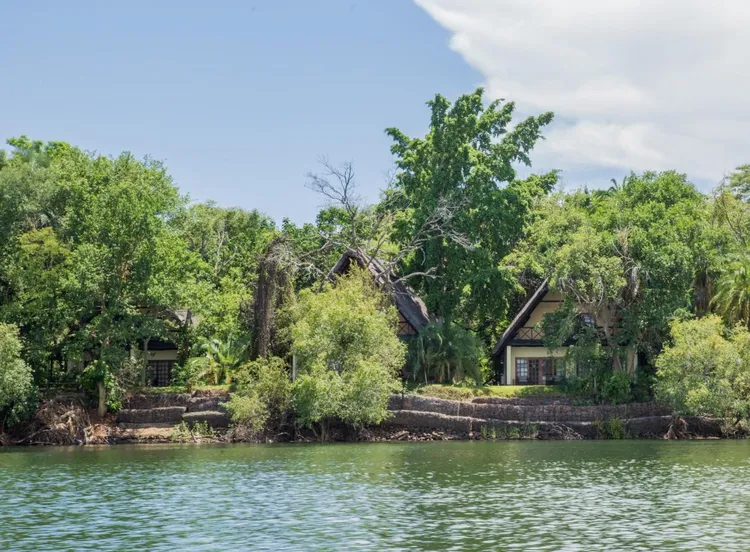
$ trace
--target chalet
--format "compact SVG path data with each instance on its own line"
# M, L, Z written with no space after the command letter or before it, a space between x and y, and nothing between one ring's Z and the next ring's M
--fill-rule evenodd
M161 317L172 338L162 338L156 337L145 339L138 343L137 348L131 348L133 357L144 359L146 363L146 384L156 387L168 386L172 383L173 367L182 354L183 358L187 356L186 330L198 321L192 314L190 310L179 309L170 311Z
M563 296L557 292L550 291L546 279L528 299L502 335L492 351L492 358L495 372L494 379L496 384L512 385L551 384L562 380L564 376L564 365L567 348L563 347L550 351L544 346L542 333L538 326L545 314L555 311L563 301Z
M390 295L399 315L397 334L401 339L408 339L417 335L430 324L431 320L424 302L407 285L391 276L391 288ZM363 253L350 249L343 254L331 270L331 276L345 274L350 270L352 263L356 263L359 267L368 269L372 275L375 282L379 285L383 286L386 271L381 261L372 258L369 263Z
M161 310L156 314L150 309L142 308L142 312L150 312L156 315L163 325L160 337L148 337L137 341L125 347L131 359L145 361L146 368L144 383L149 386L160 387L168 386L172 383L173 368L180 358L186 358L188 350L187 331L189 327L197 323L196 317L192 315L191 310ZM79 359L66 359L67 370L79 372L94 359L90 350L84 350Z

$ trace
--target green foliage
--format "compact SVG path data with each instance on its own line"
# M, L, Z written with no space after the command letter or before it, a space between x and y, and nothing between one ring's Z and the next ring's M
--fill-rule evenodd
M480 340L472 333L454 324L438 322L426 327L410 344L410 365L413 371L412 378L416 381L447 383L445 382L459 383L468 379L476 385L481 385L483 381L481 371L482 366L486 359L484 347Z
M287 368L283 359L276 357L270 357L258 359L245 364L238 372L234 382L236 394L248 397L257 397L264 407L267 413L266 418L275 426L280 424L289 410L291 401L291 382Z
M594 426L598 433L600 439L614 439L619 440L628 438L629 434L624 421L618 418L609 418L606 420L599 420L594 422Z
M439 385L434 384L418 388L418 393L422 395L432 397L449 400L464 401L470 400L476 396L477 396L472 388L466 387L447 385Z
M730 331L726 330L720 318L712 315L701 319L674 322L671 327L671 343L657 359L657 378L655 389L657 399L673 408L676 413L682 415L708 415L733 420L747 419L750 414L750 335L746 328L738 327Z
M173 366L173 385L184 387L187 392L191 392L195 387L207 381L211 372L211 367L207 356L189 358L182 364L177 364Z
M230 414L232 421L238 426L254 435L265 429L269 414L266 406L257 394L252 393L247 395L232 394L229 401L225 403L225 407Z
M605 374L599 395L599 400L614 405L627 403L632 401L631 380L630 376L625 371L616 371Z
M552 113L528 118L513 125L514 103L497 101L485 106L482 88L461 96L452 104L440 94L428 103L431 113L429 130L425 138L410 138L394 127L386 130L394 142L392 149L398 170L390 200L402 208L393 238L401 245L410 243L443 204L449 205L455 212L448 225L449 231L426 241L418 253L407 260L405 272L430 272L438 278L421 278L412 282L435 316L473 328L480 327L492 334L505 319L508 309L508 298L516 287L511 273L500 268L502 260L522 238L525 227L531 220L532 206L537 199L551 190L557 181L556 172L517 180L514 164L530 165L530 154L544 127L552 121Z
M566 317L557 317L558 328L546 327L560 344L578 314L588 314L599 329L599 338L613 370L624 369L634 377L636 353L641 352L653 357L657 354L668 333L668 325L676 310L690 308L697 302L697 281L709 271L720 251L710 229L709 211L704 197L681 175L673 172L655 173L628 176L621 186L605 191L589 192L585 190L567 194L558 194L541 203L536 220L530 228L522 246L507 260L519 268L549 278L552 289L561 292L572 301Z
M178 443L199 442L203 439L213 439L217 436L214 430L207 422L195 422L191 425L183 420L179 425L175 426L170 436L170 441Z
M254 438L266 428L277 429L284 422L291 403L291 384L284 360L276 357L269 357L246 363L238 372L233 387L234 392L230 395L230 399L225 405L235 426L235 438L242 439Z
M21 346L18 329L14 326L6 324L0 324L0 434L7 423L12 424L18 421L20 416L26 409L28 401L32 398L34 389L31 370L21 357Z
M750 257L746 257L728 265L716 285L716 289L712 304L721 315L731 324L738 323L750 328Z
M294 408L300 425L310 427L318 422L324 427L332 420L339 420L356 427L380 423L387 414L388 394L399 389L397 373L404 365L405 347L395 335L397 314L384 295L375 288L369 274L355 269L350 274L337 280L335 286L327 284L320 293L303 292L295 308L293 325L291 330L292 351L296 358L298 375L293 385Z
M205 338L199 339L196 348L206 361L196 365L204 368L200 376L209 380L205 383L216 385L225 382L230 384L235 373L247 358L249 351L249 344L247 340L238 338L230 334L224 341L215 338L209 339Z

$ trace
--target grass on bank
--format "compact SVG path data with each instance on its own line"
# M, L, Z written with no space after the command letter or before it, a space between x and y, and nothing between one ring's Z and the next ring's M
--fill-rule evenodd
M566 395L561 386L548 385L506 386L478 386L474 387L433 384L424 386L416 386L411 388L412 391L424 396L453 400L469 400L479 397L518 398L541 397L562 397Z
M175 385L162 387L146 387L141 390L145 393L159 394L164 393L188 393L197 391L201 392L214 394L225 393L230 390L230 386L225 384L226 385L203 385L193 386L189 391L187 387Z

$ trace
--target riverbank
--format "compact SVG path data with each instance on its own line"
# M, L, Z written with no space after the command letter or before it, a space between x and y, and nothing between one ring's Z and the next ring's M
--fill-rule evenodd
M353 430L342 425L331 424L325 437L330 441L373 441L496 440L525 439L529 440L642 439L712 439L745 436L737 431L728 434L721 420L698 417L674 418L666 408L655 403L638 403L622 405L576 405L569 399L558 397L530 397L524 398L476 397L469 400L450 400L411 394L392 395L389 403L390 417L379 426ZM94 411L85 408L83 397L74 394L62 395L43 403L31 422L2 440L5 445L99 445L105 444L241 442L313 442L321 440L321 434L311 430L299 430L290 422L278 432L250 436L233 427L222 404L228 397L226 390L206 390L189 393L140 393L127 397L120 412L99 419Z

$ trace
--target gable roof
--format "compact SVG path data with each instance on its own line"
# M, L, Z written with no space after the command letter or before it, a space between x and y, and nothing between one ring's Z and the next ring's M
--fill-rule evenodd
M508 327L504 332L493 349L492 356L496 356L507 343L516 333L529 319L532 313L542 300L549 290L548 281L546 278L542 283L526 302Z
M415 330L419 332L431 323L430 317L426 306L419 296L410 288L391 275L391 282L392 290L390 294L397 309ZM369 269L377 285L383 286L386 271L381 260L373 258L367 264L365 255L360 251L349 249L343 253L330 272L330 276L343 274L347 272L352 261L356 262L360 267Z

